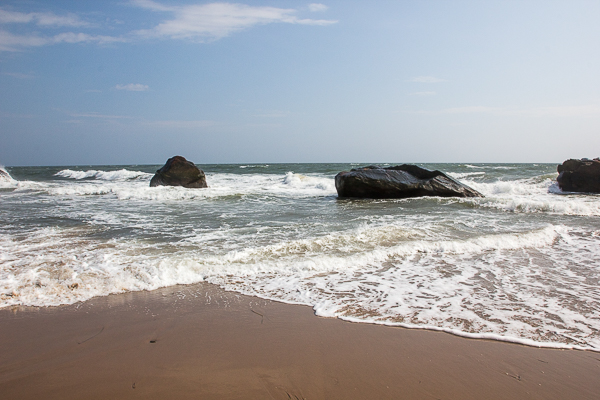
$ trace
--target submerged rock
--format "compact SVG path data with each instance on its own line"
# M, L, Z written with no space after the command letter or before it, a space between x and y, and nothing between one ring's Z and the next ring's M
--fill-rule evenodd
M371 166L338 173L335 178L336 189L339 197L372 198L402 198L428 196L453 197L484 197L481 193L451 178L439 171L433 171L414 165L405 164L397 166L384 168L377 166Z
M591 160L585 158L580 160L574 159L567 160L557 167L559 174L557 181L561 191L577 192L600 193L600 160L598 158Z
M181 156L175 156L167 160L166 164L161 169L157 170L150 182L150 187L161 186L182 186L188 188L207 188L206 178L204 172L197 167L193 162L187 160Z

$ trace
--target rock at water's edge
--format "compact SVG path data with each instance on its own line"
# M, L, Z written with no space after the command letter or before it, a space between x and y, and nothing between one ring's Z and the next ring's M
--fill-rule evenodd
M206 178L204 172L197 167L193 162L187 160L181 156L175 156L170 158L161 169L157 170L150 182L150 187L161 186L180 186L188 188L207 188Z
M580 160L574 159L567 160L557 167L557 172L559 172L557 179L558 184L561 190L569 192L577 192L600 193L600 159L598 158L591 160L585 158Z
M405 164L398 166L384 168L377 166L371 166L338 173L335 178L336 189L339 197L370 198L402 198L428 196L453 197L484 197L481 193L451 178L439 171L433 171L414 165Z

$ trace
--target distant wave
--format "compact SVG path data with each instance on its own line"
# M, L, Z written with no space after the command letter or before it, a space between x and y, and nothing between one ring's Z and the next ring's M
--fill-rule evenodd
M453 178L458 179L463 179L469 177L474 177L478 176L479 177L483 177L485 174L485 172L481 171L480 172L460 173L446 173Z
M152 176L152 174L139 171L132 171L124 169L113 171L90 170L84 171L78 171L67 169L58 172L54 175L60 177L79 180L84 179L92 179L111 181L133 180L143 178L148 178Z
M489 165L481 166L477 166L469 164L464 164L465 167L475 169L497 169L495 170L502 169L506 170L511 169L517 169L517 167L509 166L487 166Z
M63 170L54 175L65 178L77 180L77 184L61 184L58 180L52 185L42 188L35 186L36 190L42 189L52 195L67 196L113 195L122 200L151 200L162 201L223 198L250 195L261 195L283 196L294 198L332 196L336 194L335 186L333 178L298 174L289 171L286 175L264 174L231 174L227 173L213 174L207 174L208 188L200 190L191 190L181 187L149 187L147 180L153 175L147 173L123 170L110 172L93 170L83 171Z

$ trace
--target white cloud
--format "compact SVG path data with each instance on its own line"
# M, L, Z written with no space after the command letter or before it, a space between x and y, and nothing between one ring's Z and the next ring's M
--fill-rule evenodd
M66 32L64 33L58 34L50 38L51 43L73 43L90 42L94 42L100 44L104 44L118 42L125 42L126 40L122 38L118 37L109 36L101 35L92 35L81 33Z
M150 29L135 32L142 37L167 37L175 39L189 39L199 41L223 38L233 33L253 26L279 22L284 23L315 25L330 25L338 21L330 20L300 19L296 16L297 10L229 3L217 3L177 6L166 6L150 0L132 0L131 4L157 12L168 12L174 14L174 19L167 20Z
M65 26L76 27L91 26L88 22L82 20L77 16L73 14L69 14L62 16L51 13L24 13L5 10L0 7L0 23L29 23L33 22L40 26L54 26L58 27Z
M413 78L408 81L412 82L427 83L432 83L445 82L446 80L438 78L431 76L419 76Z
M129 83L131 84L124 84L126 85L120 84L115 85L115 89L119 90L134 91L145 91L149 90L149 86L147 85Z
M423 91L421 92L417 92L411 93L412 95L421 96L432 96L437 94L436 92L432 91Z
M175 6L171 6L171 7L160 4L151 0L131 0L131 4L144 8L149 9L155 11L174 11L178 8Z
M308 7L311 12L322 12L328 10L329 7L323 4L317 3L310 3Z
M15 34L4 29L0 29L0 51L21 51L26 48L31 47L36 47L61 43L92 43L104 44L118 42L125 42L125 38L101 35L92 35L84 33L64 32L53 35L41 35L37 32L35 33ZM92 27L93 25L81 19L76 15L72 14L62 15L58 15L48 12L40 12L25 13L7 10L0 7L0 24L27 24L32 23L39 27L46 28L69 27Z
M15 78L22 79L31 79L35 78L35 75L31 74L19 73L3 72L2 75L10 76Z
M42 46L48 43L48 39L42 37L30 35L31 36L14 35L11 33L0 29L0 51L17 51L21 48L26 47L38 46Z
M175 128L179 129L202 128L216 125L215 121L205 120L160 120L158 121L148 121L142 122L146 125L159 127L164 128Z
M53 36L21 35L15 35L7 31L0 30L0 51L20 51L24 48L31 47L37 47L47 45L62 43L71 43L94 42L100 44L104 44L116 42L124 42L125 39L117 37L98 35L91 35L83 33L64 32Z

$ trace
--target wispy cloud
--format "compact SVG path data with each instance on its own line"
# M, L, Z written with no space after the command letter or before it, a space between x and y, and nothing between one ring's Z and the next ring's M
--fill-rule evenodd
M101 114L96 112L88 112L86 113L74 113L68 114L72 117L77 118L89 118L110 119L130 119L134 118L130 116L118 115Z
M414 77L410 79L409 78L409 82L428 83L432 83L445 82L446 80L438 78L431 76L417 76L419 77Z
M216 3L176 6L167 6L151 0L132 0L131 4L156 12L167 12L173 14L174 18L163 22L151 29L140 30L135 33L142 37L165 37L175 39L188 39L198 41L214 40L228 36L233 33L258 25L263 25L273 23L284 23L314 25L330 25L338 21L330 20L302 19L296 16L297 10L262 6L250 6L242 4L224 3Z
M411 93L411 95L422 96L433 96L438 94L434 91L423 91L421 92L417 92Z
M42 46L63 43L88 43L92 42L100 44L104 44L118 42L123 42L127 40L122 38L102 35L93 35L82 33L65 32L51 36L25 35L16 35L4 30L0 30L0 51L21 51L25 48Z
M34 23L39 26L54 27L85 27L93 25L82 20L75 14L57 15L56 14L47 12L43 13L24 13L6 10L0 7L0 23L6 24L15 23Z
M109 36L101 35L92 35L81 33L65 32L54 36L50 39L52 44L61 43L71 43L94 42L100 44L105 44L119 42L125 42L126 40L122 38L118 37Z
M327 11L329 7L323 4L317 3L310 3L308 7L311 12L320 12Z
M115 89L119 90L134 91L145 91L149 90L149 86L147 85L129 83L131 84L124 84L126 85L120 84L115 85Z
M151 0L129 0L130 4L153 12L170 14L171 18L167 19L150 29L136 30L122 36L95 35L78 32L64 32L56 34L44 34L40 29L59 28L89 28L98 27L74 14L59 15L49 12L35 12L27 13L9 10L0 6L0 51L19 52L29 48L66 43L86 43L107 44L121 42L130 42L136 39L156 37L160 38L185 39L201 42L219 39L254 26L275 23L282 23L312 25L330 25L339 22L335 20L300 18L297 9L291 9L220 2L204 4L167 5ZM8 28L16 24L36 26L27 33L23 30L15 31ZM318 3L313 3L308 6L309 11L326 11L329 7Z
M14 35L11 33L4 30L0 30L0 51L19 51L19 49L26 47L38 46L42 46L48 43L48 39L43 37L35 36Z
M157 121L144 121L143 124L145 125L158 127L165 128L188 129L193 128L202 128L216 125L216 121L204 120L159 120Z
M0 51L12 51L10 52L22 51L27 48L58 44L61 43L92 43L103 44L127 41L123 38L103 35L93 35L85 33L75 32L64 32L56 34L44 35L39 32L23 33L14 33L8 30L8 27L17 24L35 24L37 31L40 28L87 28L95 26L74 14L59 15L48 12L40 12L24 13L0 8L0 25L5 27L0 28Z
M2 75L10 76L19 79L31 79L35 78L35 75L31 74L20 73L16 72L17 73L11 72L3 72Z

